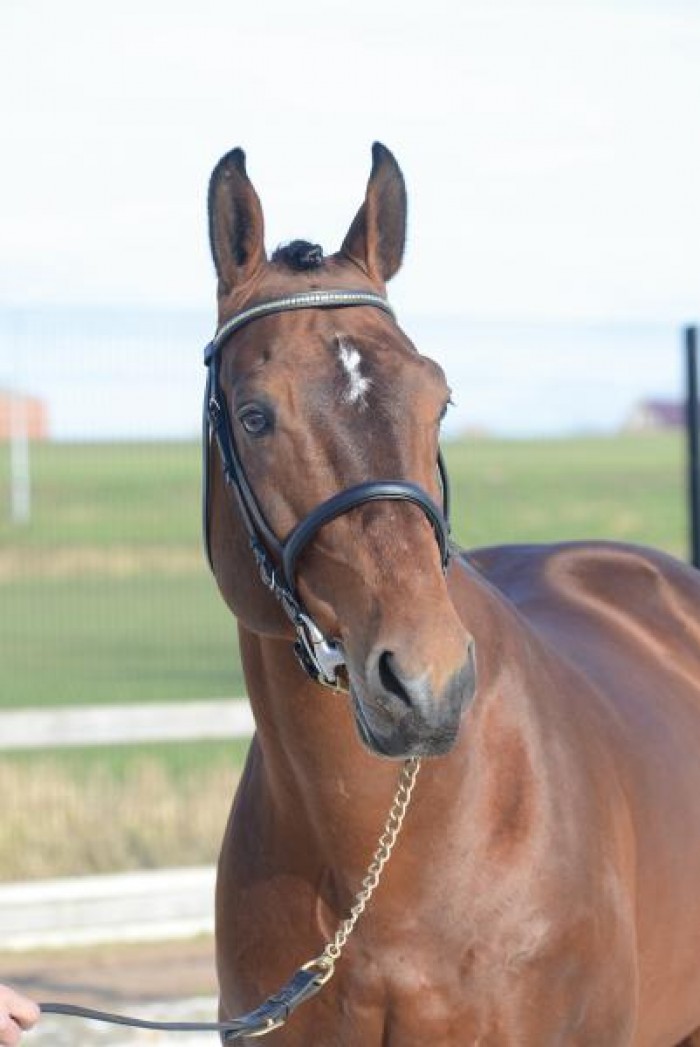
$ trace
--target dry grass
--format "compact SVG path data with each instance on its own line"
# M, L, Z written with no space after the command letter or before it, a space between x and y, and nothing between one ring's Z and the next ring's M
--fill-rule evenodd
M7 761L0 765L0 795L4 798L0 829L0 880L20 880L215 862L238 772L220 765L201 769L177 783L158 759L145 757L134 762L123 780L98 765L84 769L76 775L61 760L49 758L16 762Z
M0 584L25 579L54 579L94 577L101 578L127 578L145 574L173 576L198 574L204 572L204 563L201 551L197 546L168 547L148 546L140 547L116 545L108 548L86 545L78 547L43 548L39 547L11 547L0 550Z

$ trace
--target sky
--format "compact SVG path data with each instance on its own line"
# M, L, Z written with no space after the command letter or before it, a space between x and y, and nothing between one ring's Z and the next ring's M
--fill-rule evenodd
M214 284L206 239L205 200L208 177L218 157L236 144L246 148L249 172L264 202L269 247L299 235L336 250L364 194L372 140L380 139L395 153L407 179L410 207L408 252L390 294L399 311L426 316L458 315L503 320L602 320L684 322L700 313L700 4L686 0L434 0L429 4L406 0L257 0L121 0L117 5L84 0L2 0L0 7L0 306L45 304L212 307Z

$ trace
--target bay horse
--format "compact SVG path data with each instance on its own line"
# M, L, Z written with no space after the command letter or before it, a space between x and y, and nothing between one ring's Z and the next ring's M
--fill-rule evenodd
M400 838L371 904L350 938L333 979L268 1040L289 1047L670 1047L700 1044L700 573L660 552L606 541L461 551L447 537L446 480L439 470L438 428L450 394L441 368L418 352L392 317L385 286L403 261L407 197L399 165L378 142L364 201L336 255L299 240L266 257L262 209L239 148L225 155L213 171L209 193L210 240L218 282L218 333L208 351L205 523L210 560L222 596L238 621L240 647L256 730L222 844L216 891L216 945L222 1019L255 1006L330 939L352 903L395 793L400 760L425 758Z

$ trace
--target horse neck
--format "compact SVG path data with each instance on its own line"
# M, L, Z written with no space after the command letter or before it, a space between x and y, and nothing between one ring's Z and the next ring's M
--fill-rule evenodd
M371 822L371 811L378 801L372 790L387 796L387 808L399 771L395 763L378 759L363 748L356 733L349 696L322 687L307 677L298 664L290 641L251 632L239 623L240 649L256 726L256 743L261 756L258 767L265 780L265 793L283 821L286 816L293 820L297 831L305 824L310 834L327 834L338 822L338 810L348 801L352 809L347 814L352 821L358 821L361 810Z

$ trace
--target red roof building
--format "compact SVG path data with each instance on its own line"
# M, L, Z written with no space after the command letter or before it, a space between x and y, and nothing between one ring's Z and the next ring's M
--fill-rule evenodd
M45 403L40 399L5 390L0 390L0 442L8 442L13 435L26 435L32 441L42 441L49 438L48 411Z

